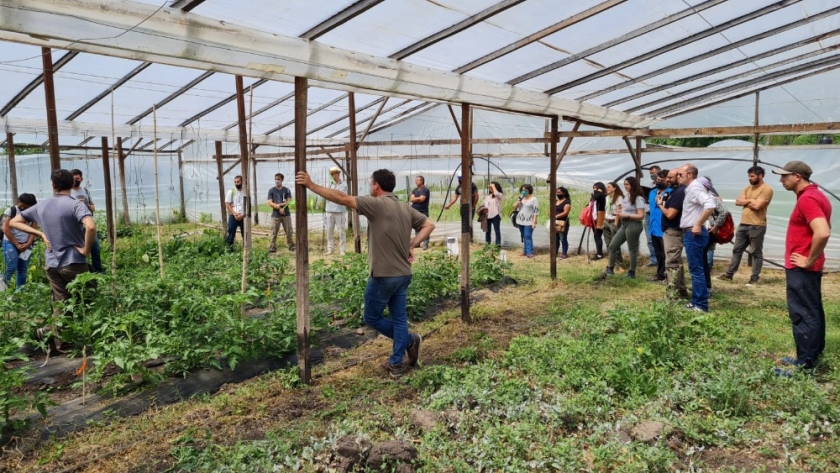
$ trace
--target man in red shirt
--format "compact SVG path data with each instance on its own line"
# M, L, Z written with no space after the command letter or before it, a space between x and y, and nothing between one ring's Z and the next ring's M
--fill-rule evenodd
M797 200L790 217L786 235L785 254L786 281L789 316L791 320L797 354L796 358L788 357L783 358L783 363L812 373L825 346L825 315L821 294L821 278L825 259L824 250L830 236L831 205L817 185L810 182L812 170L806 163L799 161L790 161L781 169L771 171L781 176L780 181L785 189L796 193ZM789 377L792 371L777 369L776 374Z

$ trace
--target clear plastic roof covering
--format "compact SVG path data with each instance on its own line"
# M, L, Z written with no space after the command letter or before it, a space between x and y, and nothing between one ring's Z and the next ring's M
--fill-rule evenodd
M675 127L753 125L756 91L760 91L760 124L838 121L840 50L840 6L836 0L582 0L570 3L551 0L119 0L0 0L0 117L19 142L46 142L47 118L44 101L41 46L51 46L61 145L77 145L94 136L116 135L131 140L150 139L154 121L161 141L174 149L199 139L237 140L234 74L244 75L246 110L253 135L283 145L294 136L294 75L309 77L307 132L309 139L345 141L348 135L348 91L354 91L359 134L369 126L380 129L442 102L469 102L513 111L562 115L607 125Z

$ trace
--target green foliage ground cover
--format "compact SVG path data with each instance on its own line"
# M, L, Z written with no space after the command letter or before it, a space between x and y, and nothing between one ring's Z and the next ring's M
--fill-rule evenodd
M361 434L374 441L401 440L418 447L420 471L610 471L635 472L709 471L780 471L837 471L840 465L837 425L840 415L835 385L838 381L836 341L829 337L829 348L817 376L797 375L790 379L773 376L774 357L766 352L782 336L789 342L789 325L783 318L770 315L782 309L773 301L750 300L746 303L726 295L713 313L696 315L674 304L630 300L602 306L609 294L642 289L643 281L615 281L615 288L600 288L603 297L577 302L560 294L543 315L545 331L515 338L501 356L485 359L476 355L486 344L484 340L463 340L464 347L453 353L452 363L423 367L402 382L418 395L409 404L400 403L393 381L367 382L343 393L371 399L364 411L343 410L324 426L312 429L318 434L305 438L284 428L259 441L207 442L198 447L179 445L172 450L178 471L250 470L319 471L338 437ZM409 410L420 408L437 412L442 420L433 430L417 431L406 419ZM646 420L664 423L662 434L650 442L631 441L632 429ZM589 294L592 282L581 277L571 279L565 291ZM828 302L829 326L839 323L837 303Z
M104 389L119 394L139 381L158 382L168 375L186 375L199 367L234 368L240 361L286 355L295 349L295 273L288 259L254 248L249 261L247 291L241 294L241 252L229 252L219 232L206 230L192 235L185 233L164 238L163 248L165 277L160 277L157 241L149 229L130 227L120 230L116 276L89 273L81 275L68 287L73 297L60 306L64 314L61 324L62 339L73 346L72 356L80 356L83 347L93 365L88 372L91 381L98 381L112 368L117 368ZM47 397L17 392L25 378L24 368L6 369L7 362L27 359L18 349L26 344L44 347L34 336L36 328L46 325L51 316L50 291L43 270L33 270L30 281L20 292L6 291L0 299L0 329L0 426L14 413L33 406L43 411ZM351 253L334 261L315 260L310 267L311 314L313 331L328 330L334 320L341 319L350 326L362 326L363 295L368 275L367 256ZM414 317L422 316L429 305L458 292L459 263L441 248L419 253L409 298L409 312ZM478 265L472 276L477 283L484 284L500 280L504 264L498 260L498 249L491 247L476 254ZM164 371L146 367L149 362L163 358L166 362ZM102 255L105 266L111 259L107 249ZM258 316L241 316L243 307ZM43 262L43 247L34 258Z

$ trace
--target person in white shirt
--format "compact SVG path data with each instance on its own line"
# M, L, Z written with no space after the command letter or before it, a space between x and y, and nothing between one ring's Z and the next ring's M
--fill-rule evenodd
M234 188L229 190L226 196L225 203L228 213L228 222L227 243L229 247L232 247L235 237L236 229L239 228L244 241L245 196L242 190L242 175L237 175L234 179Z
M683 244L692 281L692 300L685 308L696 311L708 312L709 291L706 285L704 270L704 263L705 249L708 243L709 234L704 224L712 214L716 207L715 199L697 179L699 170L693 165L689 163L680 168L678 176L679 183L686 186L682 215L680 221L680 226L683 232Z
M346 237L346 207L340 204L328 200L325 207L327 232L327 255L333 254L334 248L334 232L337 227L339 237L339 251L341 255L345 255ZM329 184L328 188L347 194L348 190L347 183L341 180L341 171L338 167L334 166L329 169L333 182Z

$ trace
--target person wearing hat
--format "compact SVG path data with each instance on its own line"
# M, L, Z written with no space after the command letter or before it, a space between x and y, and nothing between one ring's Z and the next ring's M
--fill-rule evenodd
M334 248L334 232L337 227L339 238L339 251L342 256L345 254L346 238L346 207L340 204L328 200L325 207L327 232L327 255L333 254ZM333 181L329 184L328 188L347 194L348 190L347 183L341 180L341 170L337 166L333 166L328 169Z
M786 235L784 264L785 268L788 309L796 348L796 358L784 357L782 362L795 368L814 370L824 349L826 328L824 307L822 303L821 286L822 270L825 263L824 251L830 236L831 204L817 185L810 182L812 168L802 161L791 161L772 173L780 175L780 181L784 188L796 194L796 202L790 216ZM791 371L776 369L776 375L789 376Z
M470 237L472 242L472 221L475 217L476 209L478 203L479 197L478 189L474 181L472 182L471 189L472 198L470 222ZM455 190L455 194L448 204L444 208L448 210L459 200L462 193L462 175L457 175L458 185ZM462 219L466 216L462 214Z
M763 244L767 227L767 210L773 196L773 189L763 181L766 172L761 166L752 166L747 171L749 184L736 199L736 205L743 207L740 222L736 231L735 240L730 264L725 273L718 277L723 280L732 280L740 264L742 255L749 245L752 250L753 261L752 266L752 273L747 286L751 286L758 283L763 263Z
M2 216L2 247L5 264L2 280L7 287L11 284L12 276L16 274L16 288L20 289L25 285L28 274L29 258L34 241L36 235L25 233L10 226L11 219L24 210L35 205L37 201L35 195L28 193L19 195L17 205L7 209ZM30 226L37 228L36 222L29 222Z
M696 311L709 312L709 292L705 280L703 260L709 237L708 231L704 225L716 208L714 199L698 180L698 169L692 164L688 163L683 166L677 174L680 184L686 186L680 225L683 235L683 245L689 267L692 283L692 294L691 301L685 308Z

